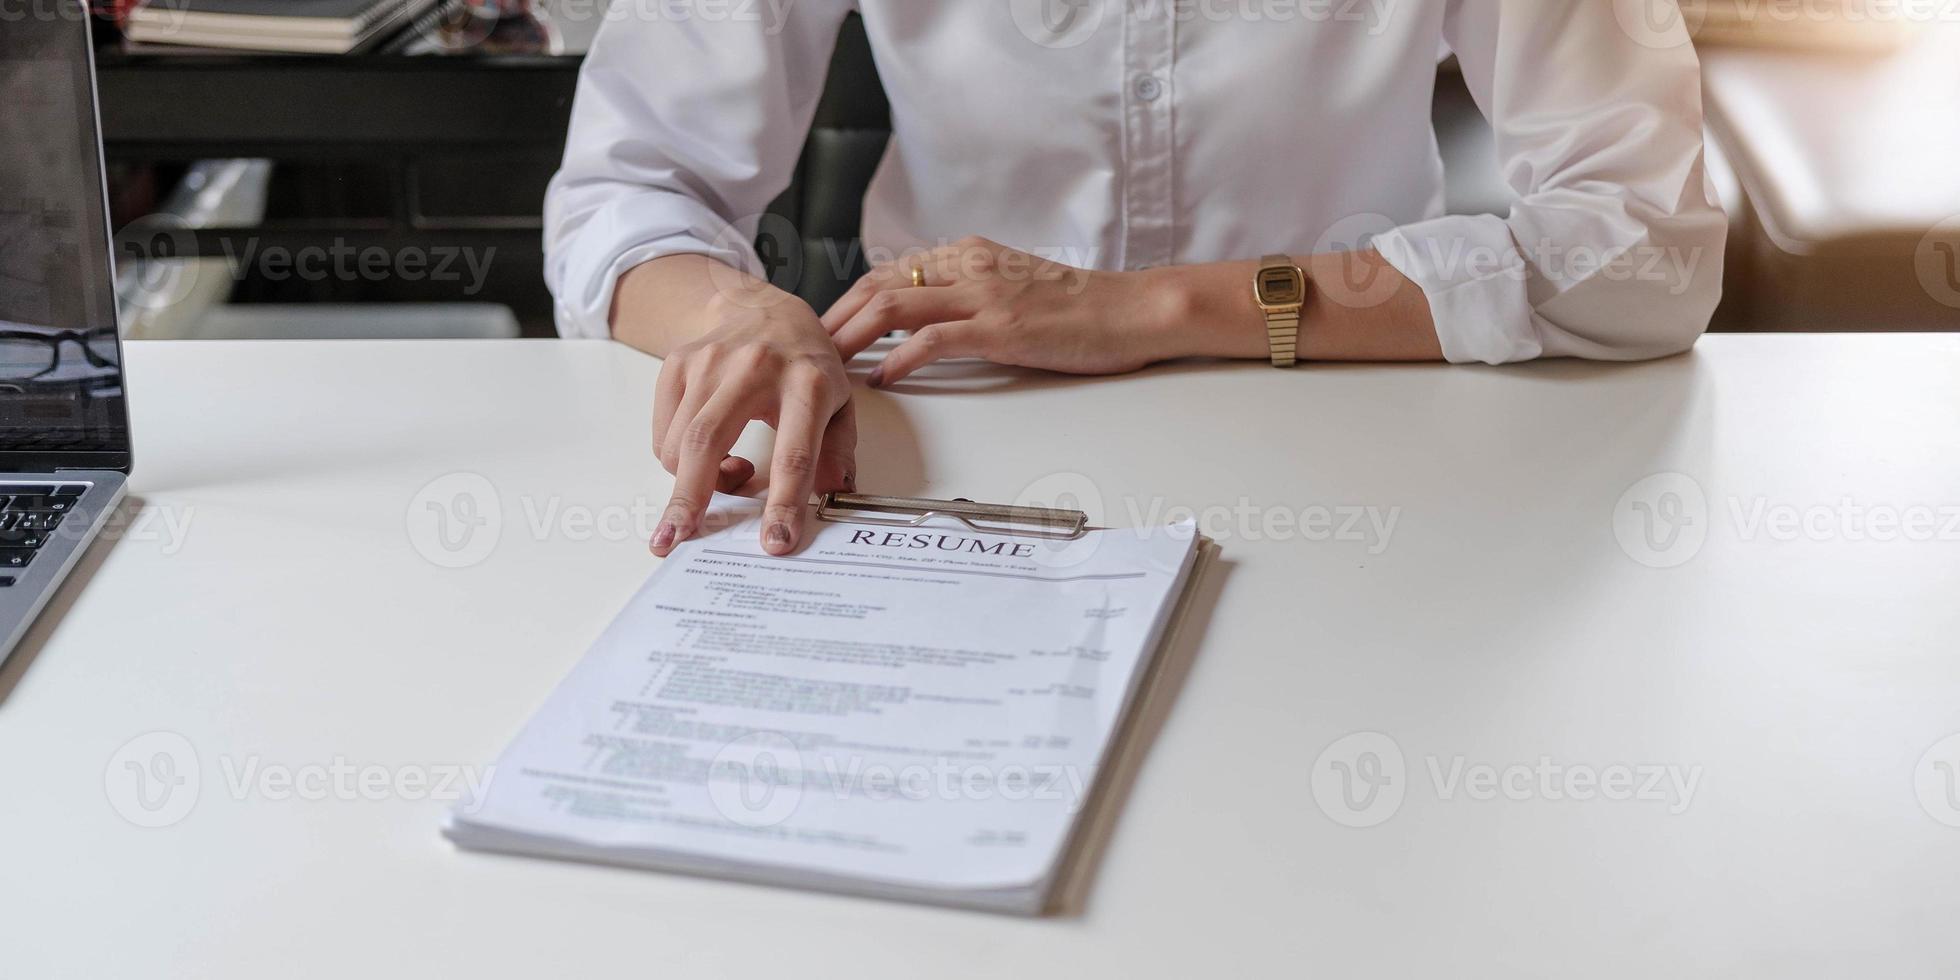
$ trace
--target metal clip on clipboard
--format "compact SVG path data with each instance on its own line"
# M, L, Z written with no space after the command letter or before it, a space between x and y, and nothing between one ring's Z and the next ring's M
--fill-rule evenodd
M817 509L817 519L828 522L868 524L897 527L922 527L936 518L951 519L974 531L1058 540L1080 540L1090 529L1087 515L1081 511L1063 509L978 503L966 500L947 500L836 493L823 494Z

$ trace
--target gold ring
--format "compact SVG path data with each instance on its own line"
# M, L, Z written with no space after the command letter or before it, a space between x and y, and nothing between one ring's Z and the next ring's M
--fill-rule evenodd
M911 268L911 284L915 287L922 287L926 285L926 274L922 265L916 264Z

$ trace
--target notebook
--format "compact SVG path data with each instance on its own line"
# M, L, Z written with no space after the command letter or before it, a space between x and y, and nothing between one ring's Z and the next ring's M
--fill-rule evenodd
M757 505L718 501L723 529L687 542L667 558L499 756L480 795L450 812L443 832L461 848L585 861L1020 914L1046 911L1078 870L1138 706L1209 547L1190 525L1114 530L1035 528L1031 534L925 507L910 518L850 507L895 498L830 498L800 551L771 557L757 546Z

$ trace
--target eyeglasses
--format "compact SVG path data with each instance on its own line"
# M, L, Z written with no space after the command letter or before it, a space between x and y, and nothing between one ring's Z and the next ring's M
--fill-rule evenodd
M85 331L72 329L46 330L7 325L0 327L0 381L57 380L82 380L119 369L119 350L115 328L104 327ZM62 378L47 378L63 366L62 355L70 342L75 345L94 372L61 371Z

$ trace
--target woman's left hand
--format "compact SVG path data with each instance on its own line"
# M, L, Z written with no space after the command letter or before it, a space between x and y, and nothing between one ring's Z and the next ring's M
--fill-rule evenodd
M1147 288L1140 273L1098 272L1071 267L976 237L927 253L908 255L875 268L862 278L821 318L846 362L891 331L907 330L913 333L887 355L868 380L875 387L898 381L925 365L944 358L976 357L999 363L1076 374L1120 374L1181 354L1171 346L1169 298ZM913 269L924 269L924 286L914 286Z

